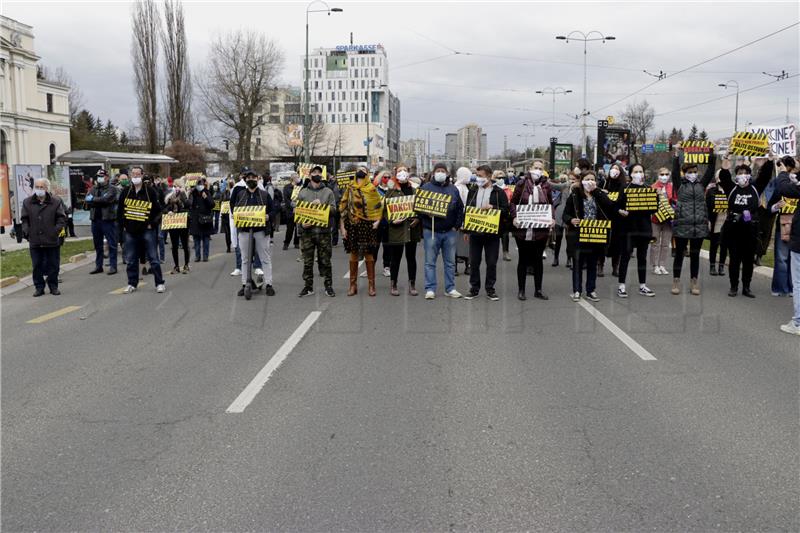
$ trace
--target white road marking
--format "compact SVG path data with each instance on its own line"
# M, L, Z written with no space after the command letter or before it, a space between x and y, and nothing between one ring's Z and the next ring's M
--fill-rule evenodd
M621 341L627 346L638 356L643 360L650 361L658 360L652 354L623 331L615 324L598 310L583 299L577 303L582 307Z
M276 352L272 357L247 386L226 410L226 413L242 413L264 386L273 374L322 314L322 311L312 311L306 318Z
M362 259L359 263L359 269L364 264L365 260ZM343 277L343 279L348 279L349 275L349 268L348 271Z

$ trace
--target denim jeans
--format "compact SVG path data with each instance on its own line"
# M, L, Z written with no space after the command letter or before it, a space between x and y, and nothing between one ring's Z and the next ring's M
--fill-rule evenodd
M117 269L117 230L115 222L111 220L93 220L91 223L93 242L96 254L96 269L103 269L104 250L104 246L103 242L104 238L108 243L109 267L113 269Z
M457 231L451 231L440 233L432 231L428 229L424 229L423 233L425 254L425 290L436 292L437 286L437 275L436 268L438 256L441 251L443 257L444 267L445 293L455 290L455 252Z
M213 232L214 234L219 233L220 221L220 211L214 211L213 214Z
M158 242L159 260L164 261L166 257L165 254L165 244L167 235L167 231L158 231Z
M60 246L52 247L30 247L30 254L33 268L32 277L34 285L37 290L44 290L46 281L47 286L52 290L58 288L58 276L60 265Z
M138 269L139 263L139 243L143 244L147 258L154 276L156 285L164 284L164 281L159 260L157 254L158 230L145 230L143 233L135 235L125 231L125 249L126 255L128 284L137 288L139 280L139 273Z
M790 266L790 254L789 243L785 242L780 239L780 228L775 232L774 255L774 266L771 287L771 292L786 295L793 293L793 279L797 279L792 272Z
M794 313L793 320L795 324L800 327L800 283L795 283L793 289L793 299ZM790 252L791 270L792 276L796 279L800 280L800 253L796 252Z
M200 236L202 235L193 235L192 238L194 245L195 256L195 260L198 261L202 258L207 259L209 255L210 239L209 235ZM202 257L201 254L201 244L202 246Z

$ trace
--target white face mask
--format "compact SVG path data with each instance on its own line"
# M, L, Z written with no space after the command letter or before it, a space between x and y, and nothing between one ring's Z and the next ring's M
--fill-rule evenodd
M631 177L632 179L632 183L638 185L642 185L644 180L644 174L639 172L635 173L633 173Z
M434 174L434 178L436 182L440 183L444 183L447 177L446 173L440 172L438 172Z
M798 183L798 179L796 174L794 173L790 173L789 176L790 180L794 183Z
M202 192L204 190L204 186L202 185L197 185L196 188L198 192Z
M476 180L477 185L480 187L481 187L485 186L488 180L484 177L477 177Z
M616 178L619 176L620 172L617 168L611 168L609 172L609 176L612 178Z
M670 180L670 176L668 175L660 175L659 177L659 181L663 184L665 184L669 182Z
M395 187L395 182L392 180L391 180L387 182L386 187L389 190L393 190Z
M397 173L397 180L401 183L406 183L408 180L408 173L404 171L401 171Z
M578 175L580 175L581 171L579 167L576 166L573 170L573 174Z
M543 173L541 169L535 168L531 171L531 175L535 178L538 178L542 176Z
M96 180L98 185L101 185L105 183L105 178L99 177Z
M741 174L743 175L738 175L736 176L736 180L737 184L741 187L745 187L749 184L751 177L749 174Z
M686 178L691 182L695 182L697 179L697 173L688 173L687 175L686 173Z
M40 197L40 198L45 196L46 192L46 190L42 189L34 189L34 194L35 192L36 196Z
M131 179L131 183L134 185L140 185L142 182L142 178L140 177L132 177Z
M582 183L584 189L588 192L592 192L596 187L596 183L592 180L584 180L580 183Z

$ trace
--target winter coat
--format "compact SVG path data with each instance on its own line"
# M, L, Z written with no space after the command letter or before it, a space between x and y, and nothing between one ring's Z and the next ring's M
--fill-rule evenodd
M188 197L189 219L189 231L190 235L204 237L213 235L213 213L214 201L210 192L206 191L200 192L193 188ZM203 193L207 194L203 199Z
M404 244L410 242L418 242L421 238L421 224L419 218L416 214L399 224L395 224L388 221L388 211L384 203L384 220L387 225L387 230L385 236L385 242L389 245L393 245ZM412 187L407 183L387 192L385 199L404 196L413 196L414 192Z
M117 213L117 219L119 224L123 227L125 231L133 235L140 235L147 230L158 229L160 224L162 208L159 195L155 188L143 184L137 193L134 185L129 185L121 191L118 202ZM145 220L141 221L137 220L126 219L124 215L125 211L125 200L134 200L150 202L150 209Z
M673 193L677 198L675 209L675 218L673 224L673 235L677 238L705 239L709 234L709 219L705 194L706 188L713 178L716 158L712 152L709 158L709 163L702 179L692 182L681 176L679 165L679 158L673 156L673 166L672 173Z
M23 202L21 213L22 234L29 242L30 248L47 248L58 247L60 243L59 235L66 226L67 219L64 204L59 196L51 195L48 191L41 201L35 194L27 198Z
M507 195L504 190L498 188L490 185L489 203L492 209L500 209L500 215L499 234L503 233L505 229L509 227L511 218L511 213ZM466 207L476 207L477 197L480 187L471 187L467 193Z
M532 179L526 178L517 183L511 199L511 221L516 217L516 210L518 206L527 205L534 193L534 189L535 185ZM538 204L553 204L552 197L552 192L550 184L546 179L542 179L539 184L541 191ZM533 240L539 240L548 239L550 232L550 228L546 229L533 229ZM525 241L528 229L513 228L513 233L514 237ZM562 192L562 198L564 193Z
M117 217L117 209L119 190L117 187L109 184L96 185L91 188L90 193L92 200L87 202L87 206L90 211L90 220L116 221Z

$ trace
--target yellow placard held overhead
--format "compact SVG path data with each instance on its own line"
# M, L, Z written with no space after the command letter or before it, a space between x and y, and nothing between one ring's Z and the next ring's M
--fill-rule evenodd
M185 229L188 225L188 212L173 212L171 213L166 213L162 216L161 227L162 230L177 229Z
M426 214L430 216L444 218L446 217L451 198L449 194L419 189L415 189L415 194L414 211L418 213Z
M684 163L699 164L709 164L710 155L714 148L714 143L707 141L696 140L698 141L685 141L680 144L683 151L684 159Z
M266 225L266 206L238 206L233 208L234 223L237 228L261 227Z
M330 204L316 204L305 201L298 201L294 209L294 220L296 224L310 224L319 227L327 227L329 224L330 208Z
M152 207L152 203L148 201L126 198L124 202L124 210L123 215L125 219L135 221L144 222L148 220L150 211Z
M658 192L654 189L647 187L629 187L625 189L626 203L625 210L630 211L657 211L659 206L658 199Z
M398 196L384 199L389 221L393 221L413 217L414 215L414 207L415 195L407 195L405 196Z
M471 206L466 208L464 224L462 229L465 231L483 233L497 234L499 232L500 210L494 209L481 209Z
M230 201L222 201L220 207L220 213L223 214L229 214L230 212Z
M780 213L783 214L794 214L796 211L798 203L798 198L789 198L783 197L782 199L787 203L781 208Z
M611 221L607 220L595 220L581 219L579 227L579 243L600 244L606 244L608 240Z
M725 213L728 209L728 197L724 194L715 194L714 199L713 214Z
M327 167L324 165L319 165L311 163L300 163L298 167L298 175L303 179L309 177L311 171L314 167L319 166L322 168L322 179L327 181Z
M734 155L739 155L751 157L760 157L766 155L769 149L769 140L767 134L763 133L741 132L736 132L731 139L727 154Z

